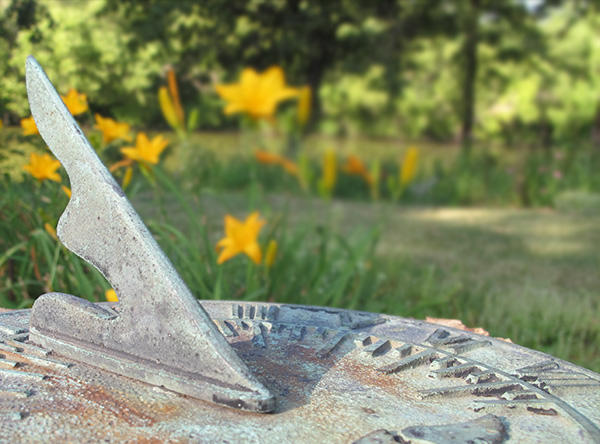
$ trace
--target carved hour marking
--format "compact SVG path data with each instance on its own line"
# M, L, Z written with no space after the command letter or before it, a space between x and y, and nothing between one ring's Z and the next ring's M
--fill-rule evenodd
M351 335L349 332L341 330L339 331L330 339L317 351L316 355L320 358L324 358L330 355L334 351L339 348L340 344L347 338Z
M381 367L376 369L386 374L396 373L403 370L416 367L430 362L435 359L437 355L437 351L433 349L427 349L420 352L390 364Z
M388 352L391 348L391 344L389 340L381 339L372 344L367 346L363 349L363 352L369 354L374 357L380 356Z

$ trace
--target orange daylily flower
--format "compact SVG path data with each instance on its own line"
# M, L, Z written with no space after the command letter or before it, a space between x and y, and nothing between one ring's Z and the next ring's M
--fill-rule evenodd
M298 169L297 165L293 162L287 159L283 158L280 163L281 165L289 174L293 175L297 175L298 173Z
M133 164L133 160L129 158L125 158L113 164L108 168L111 173L122 167L129 167Z
M56 235L56 231L49 223L45 223L44 226L45 231L55 240L58 240L57 233Z
M363 178L368 185L370 185L373 183L373 179L362 160L356 156L350 155L342 169L349 174L357 175Z
M167 72L167 77L169 90L169 94L173 104L174 110L178 120L179 124L183 127L185 123L185 117L182 105L181 104L177 83L174 70L171 67Z
M150 140L144 132L139 132L136 138L136 146L130 146L121 148L121 152L129 159L140 162L146 163L157 164L161 153L167 146L169 142L161 135L156 136Z
M238 83L217 85L216 89L221 98L228 102L224 111L228 115L243 112L255 119L264 118L269 119L273 117L277 106L280 102L298 96L299 90L286 85L284 72L280 66L273 66L260 73L251 68L245 68L242 72Z
M71 88L66 96L61 96L62 99L69 111L73 116L81 114L88 110L87 96L82 93L78 93L76 89Z
M185 114L180 99L175 73L173 69L169 67L167 74L168 88L164 86L160 87L158 95L160 108L167 122L173 129L181 131L185 130Z
M261 150L256 150L255 155L256 159L261 163L266 164L273 164L282 166L289 174L293 175L297 175L298 171L297 165L292 161L282 156L276 154Z
M31 153L29 163L22 168L31 174L32 176L41 181L48 179L58 182L61 182L61 176L55 171L61 166L60 162L48 154L39 155L35 153Z
M101 131L103 136L103 143L107 144L114 140L121 139L127 141L131 141L130 129L130 125L126 123L116 121L111 118L103 117L99 114L95 114L95 119L96 123L95 127Z
M280 160L280 156L266 151L260 150L256 150L255 152L255 156L257 160L261 163L266 164L278 164Z
M261 264L262 254L258 241L258 237L260 230L265 222L261 220L258 212L253 212L242 222L230 215L225 215L225 237L217 243L217 249L222 249L217 260L218 265L226 261L241 253L246 254L255 264Z
M32 135L39 134L39 132L35 122L32 116L29 116L31 117L21 119L20 123L23 130L23 135Z

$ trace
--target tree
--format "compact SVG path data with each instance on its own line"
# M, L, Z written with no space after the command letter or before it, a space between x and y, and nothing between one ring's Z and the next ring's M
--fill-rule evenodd
M384 38L388 23L395 15L396 1L373 2L346 0L332 0L325 2L298 0L278 1L246 0L212 0L200 3L188 1L168 2L153 0L141 4L135 1L109 0L102 13L114 16L125 30L136 35L131 48L134 52L150 42L161 42L164 57L170 55L179 72L187 79L207 77L211 72L220 77L234 77L242 66L264 69L273 64L281 64L289 75L291 83L310 85L314 91L318 91L327 72L340 64L352 72L361 72L381 51L373 51ZM317 94L314 104L317 115L321 104Z
M47 9L36 0L10 0L5 7L0 9L0 55L0 76L3 80L3 87L0 91L0 113L4 114L4 120L8 121L9 114L6 112L9 104L13 101L12 95L13 89L16 83L24 80L17 69L9 63L11 56L18 46L18 35L24 30L29 31L32 42L39 42L41 38L41 32L38 26L39 21L49 18Z

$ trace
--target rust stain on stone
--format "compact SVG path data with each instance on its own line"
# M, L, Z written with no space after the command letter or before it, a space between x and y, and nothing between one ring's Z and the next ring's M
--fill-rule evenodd
M133 407L130 399L120 399L107 391L102 387L89 385L77 391L80 396L90 402L98 404L106 411L111 413L121 420L132 426L150 426L155 423L155 419L144 412Z
M374 366L369 366L351 359L344 359L343 365L338 368L348 375L349 379L357 381L358 384L372 387L383 390L395 396L401 396L404 398L419 399L413 389L410 389L404 381L399 377L395 375L388 375L376 370Z

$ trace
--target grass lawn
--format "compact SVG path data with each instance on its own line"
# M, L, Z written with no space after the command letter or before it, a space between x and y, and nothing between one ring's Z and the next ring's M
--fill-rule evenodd
M270 194L262 202L267 220L286 212L292 225L323 224L344 235L377 226L382 229L374 266L380 268L382 284L372 296L352 308L384 312L401 316L422 318L429 316L459 318L470 326L482 326L494 336L509 337L515 342L600 371L600 285L598 245L600 241L600 215L562 212L548 209L421 208L381 203L339 201L327 202L319 199ZM222 217L226 212L243 217L250 210L246 193L203 193L198 201L199 213L207 216L215 239L222 233ZM144 217L156 217L151 204L142 197L134 203ZM184 218L178 221L176 211L168 211L170 220L176 225L185 225Z

